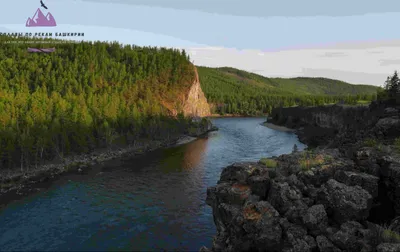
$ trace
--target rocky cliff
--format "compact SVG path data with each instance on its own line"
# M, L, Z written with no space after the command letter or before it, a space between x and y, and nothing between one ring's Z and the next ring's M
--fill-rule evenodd
M400 133L400 122L399 117L396 113L398 107L387 106L387 104L374 102L369 106L353 106L337 105L314 107L303 107L281 108L274 109L268 119L268 122L279 125L285 126L296 130L300 140L312 146L318 146L331 144L336 147L349 143L353 143L364 136L369 134L371 137L386 138L390 138L395 135Z
M295 108L279 111L271 119L283 125L295 128L313 127L326 130L331 129L336 131L337 139L331 138L332 142L337 144L338 148L319 147L315 149L272 158L258 162L234 164L224 169L216 186L208 188L206 203L212 207L214 222L218 230L211 249L203 247L200 251L250 251L323 252L327 251L382 252L400 251L400 150L394 139L400 136L400 109L373 104L369 107L361 108L349 108L333 106L328 108ZM341 144L351 136L354 141L351 145ZM310 141L309 136L304 136L305 140Z
M203 117L211 115L210 108L206 98L202 90L198 74L196 67L195 66L194 72L195 70L195 79L190 89L185 98L185 101L183 107L183 112L185 116L190 116Z

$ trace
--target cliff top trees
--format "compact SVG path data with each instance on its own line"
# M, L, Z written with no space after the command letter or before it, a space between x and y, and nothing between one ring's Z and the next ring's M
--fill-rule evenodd
M186 52L172 49L129 46L122 47L117 43L84 42L80 43L46 44L46 47L57 46L57 51L48 55L26 53L26 45L2 43L0 50L0 168L19 166L23 169L30 165L39 164L41 159L64 155L73 152L80 152L99 146L110 145L117 134L122 138L133 140L146 136L153 138L164 138L179 133L181 121L168 117L162 102L175 102L178 96L185 92L194 80L193 66L189 61ZM160 130L165 124L172 125L168 130ZM15 38L0 36L0 42L4 39L11 40Z
M389 85L388 88L389 94L393 96L396 96L399 92L400 81L398 75L397 71L395 71L393 75L390 79Z
M378 100L390 100L398 104L400 103L400 79L396 70L392 76L388 76L383 86L384 90L379 93L378 96Z

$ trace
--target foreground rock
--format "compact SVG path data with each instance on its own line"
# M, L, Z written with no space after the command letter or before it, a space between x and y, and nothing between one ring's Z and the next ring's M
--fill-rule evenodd
M385 183L396 192L400 177L397 172L398 161L391 159L383 162L373 150L369 151L368 157L362 156L360 150L352 161L336 150L326 149L319 149L309 156L310 160L319 160L304 168L303 164L305 153L296 153L275 158L276 167L270 168L260 163L236 163L224 169L216 186L208 188L206 202L213 208L213 216L217 231L212 248L202 248L202 251L283 251L287 252L316 251L352 251L356 252L379 251L399 251L400 237L400 220L394 216L390 226L385 228L371 222L374 216L371 216L372 209L379 204L378 184ZM378 166L378 176L366 173L363 165L373 163ZM396 193L391 193L393 209L398 207L396 203L399 199ZM369 162L359 163L361 157Z
M367 218L372 205L372 196L368 192L357 185L355 186L348 186L337 181L333 179L331 179L323 185L322 185L319 196L321 201L324 205L327 210L332 213L332 217L336 222L341 223L352 220L363 220Z
M298 152L255 163L242 163L231 165L223 170L218 185L207 190L207 202L212 208L217 231L211 251L253 251L320 252L342 251L353 252L400 252L400 107L391 107L385 103L374 102L369 106L330 106L305 108L299 107L274 109L268 122L295 130L301 141L313 146L319 146L313 151Z

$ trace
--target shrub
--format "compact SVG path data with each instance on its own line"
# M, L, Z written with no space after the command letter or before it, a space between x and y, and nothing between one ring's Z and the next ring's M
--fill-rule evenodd
M378 144L376 140L377 139L370 138L368 138L364 140L363 145L367 146L368 147L376 147Z
M333 161L333 157L329 155L325 155L324 157L324 161L327 163L329 163Z
M276 168L277 166L277 161L276 161L272 159L266 158L262 158L259 162L263 164L268 168Z
M390 229L387 225L382 225L384 226L377 226L378 230L378 236L380 240L381 243L400 243L400 234Z
M396 138L394 142L394 146L397 151L400 151L400 138Z
M310 169L318 165L320 165L324 164L325 160L324 156L320 154L318 155L316 155L312 152L311 152L308 151L303 153L303 156L299 161L300 168L305 171Z

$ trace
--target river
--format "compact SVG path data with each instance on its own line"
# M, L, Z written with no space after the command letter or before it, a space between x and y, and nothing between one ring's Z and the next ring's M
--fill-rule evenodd
M295 143L301 151L305 147L293 133L276 131L260 125L266 119L262 118L217 118L211 120L220 130L188 144L166 149L162 149L134 159L107 164L88 174L80 175L67 175L56 181L39 192L12 202L0 211L0 251L16 250L55 251L78 250L92 251L121 250L160 251L164 250L197 251L203 245L211 247L212 238L216 231L214 226L211 207L205 204L207 187L215 185L223 168L235 162L244 161L255 161L262 158L291 152Z

